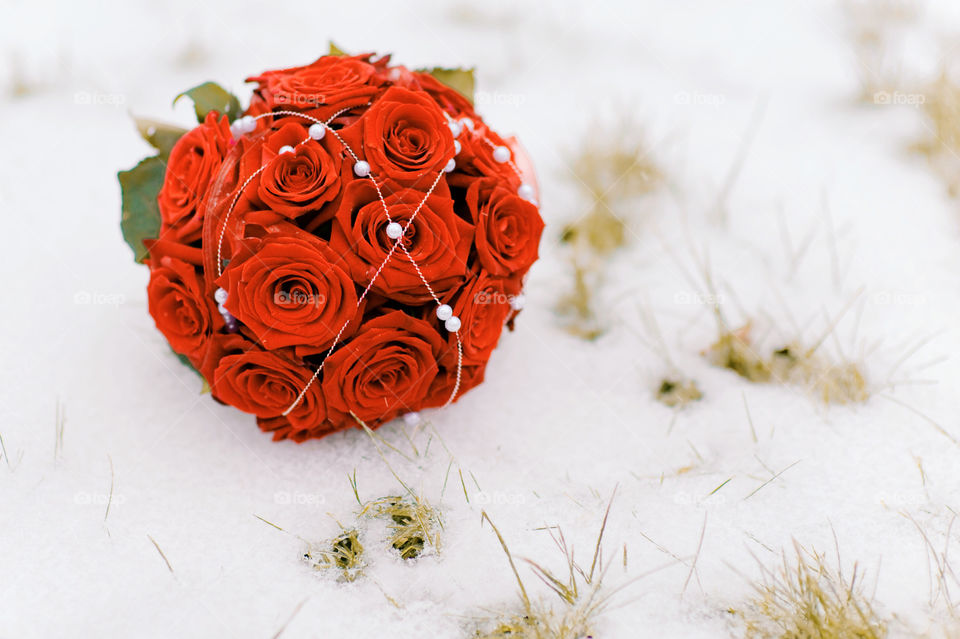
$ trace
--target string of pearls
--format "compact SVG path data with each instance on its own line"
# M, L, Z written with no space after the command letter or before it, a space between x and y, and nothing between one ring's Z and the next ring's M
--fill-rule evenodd
M441 301L409 252L402 239L443 176L456 168L456 157L463 149L458 139L465 128L474 132L474 123L469 117L455 119L445 112L449 127L454 137L455 154L438 174L414 211L403 226L392 218L379 184L372 173L368 162L361 160L330 123L351 108L339 111L324 121L300 112L283 110L253 116L247 115L237 119L229 126L234 138L254 132L260 119L279 116L292 116L304 118L312 122L308 129L308 136L296 145L322 140L328 131L338 140L353 160L353 171L356 176L371 179L388 221L385 233L394 242L358 299L357 306L361 304L398 247L402 250L437 305L435 313L448 332L455 334L457 343L457 369L454 387L443 408L455 400L461 384L463 356L462 342L459 332L462 326L462 320L454 314L451 306ZM249 183L269 165L265 164L252 174L238 190L224 216L217 246L217 264L218 276L223 274L222 247L229 217ZM319 365L293 402L281 415L286 416L300 403L311 386L318 379L327 358L338 344L351 320L347 320L341 327ZM514 162L509 147L496 145L484 136L483 141L492 148L493 160L499 163L508 163L522 181L522 174ZM235 332L238 328L238 322L224 306L229 292L219 287L214 294L218 310L222 314L228 331ZM533 187L522 182L518 190L518 195L536 204ZM414 425L421 421L417 412L410 412L403 417L407 424ZM515 311L522 309L522 294L510 300ZM278 150L281 155L295 152L295 146L285 145Z

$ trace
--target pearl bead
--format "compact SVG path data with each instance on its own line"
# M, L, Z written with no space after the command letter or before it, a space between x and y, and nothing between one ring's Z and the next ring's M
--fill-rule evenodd
M234 138L237 138L245 132L244 126L241 120L235 120L230 126L230 131Z
M407 426L416 426L421 422L421 418L418 412L409 412L404 415L403 418L404 421Z
M400 238L403 233L403 228L399 223L395 222L390 222L386 228L386 233L388 237L394 240Z
M457 155L461 152L462 148L462 146L460 142L454 139L455 155Z
M452 332L456 332L460 329L461 325L461 321L457 316L452 316L446 320L444 325L447 331Z
M510 158L510 150L505 146L496 146L493 151L493 158L496 162L501 163L507 162Z
M452 307L447 304L441 304L436 310L436 315L441 321L445 321L449 319L453 316L453 311Z
M448 124L451 130L453 137L457 137L462 133L462 128L460 124L456 121L451 120Z
M472 132L474 129L474 122L469 117L465 117L460 119L460 124L462 125Z
M215 291L214 298L220 305L224 304L227 300L228 296L228 292L223 288L219 288Z
M354 173L359 177L367 177L370 173L370 166L368 162L360 160L354 164L353 169Z
M448 173L452 172L455 168L456 167L456 163L455 159L451 158L448 162L444 168L444 171Z
M294 151L294 147L290 145L283 145L279 150L279 154L293 153Z
M315 140L319 140L323 138L326 130L326 126L322 123L314 123L309 127L308 132L310 137Z
M252 116L246 115L248 116L244 116L240 119L244 132L253 132L256 128L257 124L256 119Z
M522 310L525 305L525 296L521 293L514 296L510 301L510 305L513 310L518 311Z
M218 311L222 314L220 315L228 316L230 315L229 311L226 308L223 304L224 303L218 303L218 307L217 305Z
M518 195L522 198L532 202L534 201L534 190L532 186L524 183L519 186L518 191Z

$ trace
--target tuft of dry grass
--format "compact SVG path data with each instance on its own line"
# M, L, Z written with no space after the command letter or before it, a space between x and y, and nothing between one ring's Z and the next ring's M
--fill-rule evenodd
M760 383L772 382L803 387L827 404L841 404L863 402L870 398L870 389L859 364L852 361L832 361L818 354L821 338L813 347L805 347L795 342L772 350L769 355L762 355L750 339L751 327L749 323L733 331L721 327L719 338L704 353L710 363L716 366L729 369L751 382Z
M600 323L595 308L597 291L601 285L606 265L613 253L627 244L632 226L640 219L643 209L642 198L657 189L664 181L663 173L652 157L642 129L633 120L625 119L615 127L591 131L585 139L569 169L586 209L580 217L563 228L559 241L567 248L573 276L573 284L570 291L561 297L556 308L568 331L575 336L589 340L595 339L606 330Z
M924 99L921 107L924 129L928 134L911 145L911 150L924 156L933 170L946 185L951 198L960 196L960 84L949 70L944 67L936 79L923 89L922 94Z
M858 365L853 362L845 362L833 363L817 355L814 349L804 349L795 343L772 351L769 364L773 377L779 381L806 387L816 394L825 403L853 403L866 401L870 395L865 378Z
M607 327L601 320L595 308L595 292L600 286L601 273L585 265L574 257L572 258L573 280L572 289L558 300L556 307L557 312L563 317L566 330L571 334L587 341L592 341L603 335Z
M442 526L438 511L415 493L410 492L402 496L390 496L369 502L364 505L361 516L370 515L387 519L390 532L389 543L403 560L414 559L422 555L427 548L439 549L439 530Z
M681 408L695 401L700 400L703 396L701 391L693 380L685 379L672 379L664 378L660 383L656 393L657 400L666 405L673 408Z
M775 569L766 569L761 564L762 578L755 586L756 594L744 611L734 611L743 619L746 639L881 639L887 636L887 624L872 607L871 597L863 593L863 581L856 565L849 579L845 578L840 568L833 569L822 554L805 549L795 542L794 547L795 558L783 552L782 565Z
M663 181L663 173L652 158L645 137L637 124L625 119L617 127L597 133L592 131L584 141L571 169L577 179L577 185L589 207L582 217L564 227L561 237L562 243L582 246L592 254L602 258L625 245L629 231L628 224L637 220L639 211L637 199L655 190Z
M754 349L750 339L751 325L749 323L733 331L725 329L721 330L719 337L704 353L708 360L712 365L731 370L748 380L752 382L766 382L770 380L771 374L769 365Z
M911 0L843 0L842 7L846 20L860 82L860 102L877 103L877 95L896 91L899 86L902 74L896 53L898 32L904 27L915 21L919 14L919 3Z
M566 571L559 576L538 563L528 559L524 560L536 576L554 596L553 602L532 598L517 568L514 558L501 534L485 511L481 518L490 524L500 543L519 587L520 606L512 610L507 610L480 623L473 636L478 639L579 639L592 636L599 617L609 605L613 596L630 582L612 590L604 587L604 578L613 562L605 563L602 556L602 543L612 503L612 498L604 516L589 567L581 566L575 558L573 548L568 545L561 529L547 529L565 559ZM622 558L626 568L626 547Z
M322 545L308 544L308 548L303 557L308 562L317 570L337 570L344 581L353 581L360 575L364 566L363 554L364 549L359 539L359 532L355 529L349 529L344 531L332 540Z

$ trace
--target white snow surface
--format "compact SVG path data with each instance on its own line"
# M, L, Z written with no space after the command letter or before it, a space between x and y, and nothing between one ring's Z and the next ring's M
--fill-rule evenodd
M943 538L960 500L960 358L960 213L941 182L906 146L925 132L916 108L855 104L859 74L838 3L801 1L665 0L660 2L249 2L7 0L2 9L0 201L4 235L0 276L0 436L7 454L0 467L0 637L302 637L345 638L469 637L479 617L517 605L517 589L503 551L480 513L486 509L516 556L564 567L543 526L559 525L587 563L606 505L616 488L605 544L611 588L637 577L597 622L595 637L724 637L740 632L729 607L742 609L759 565L774 566L795 540L858 567L897 637L940 631L945 607L931 601L928 553L912 517L939 548L959 545ZM147 268L135 264L120 234L117 174L151 152L133 128L130 113L190 125L187 100L170 109L173 95L205 80L216 80L247 98L246 75L312 61L332 39L347 50L390 52L406 66L477 66L480 112L500 133L517 133L538 167L547 232L527 285L527 308L493 354L485 382L447 410L431 412L414 457L399 423L377 431L413 461L384 448L389 468L366 433L351 431L300 445L272 442L251 417L201 394L199 380L174 358L146 310ZM595 127L612 126L624 112L642 124L669 182L631 225L631 244L612 259L601 298L611 330L592 344L566 334L552 308L571 280L558 231L586 210L570 167L580 141ZM700 354L717 336L702 275L705 261L731 325L754 318L754 334L772 344L799 336L813 342L849 304L824 352L860 361L876 393L863 405L826 407L798 388L755 384L709 365ZM368 565L360 579L346 585L300 561L308 541L321 542L355 521L358 507L347 477L356 472L361 499L372 499L401 491L390 469L443 510L442 547L410 563L386 551L382 527L365 528ZM949 35L960 31L956 2L928 2L905 35L905 62L918 77L935 69ZM657 402L653 393L669 366L650 349L643 314L655 316L673 362L704 391L704 399L677 413ZM726 201L727 223L717 222L716 202L751 121L759 126ZM56 455L56 403L66 412L62 450ZM528 589L538 598L550 593L521 563ZM796 261L782 237L797 247L810 234L810 248Z

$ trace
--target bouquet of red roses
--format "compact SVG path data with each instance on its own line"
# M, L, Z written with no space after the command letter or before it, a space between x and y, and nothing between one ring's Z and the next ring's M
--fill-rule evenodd
M517 143L490 130L472 108L472 72L440 69L413 71L372 55L347 56L335 51L309 65L259 74L249 107L243 111L237 98L210 82L182 94L193 100L200 125L188 131L141 120L140 131L159 152L119 175L123 199L122 229L138 260L149 265L148 310L175 353L200 373L215 399L256 415L261 429L300 442L363 422L372 427L423 408L445 406L482 381L485 367L503 329L522 307L522 278L536 259L542 229L533 174Z

